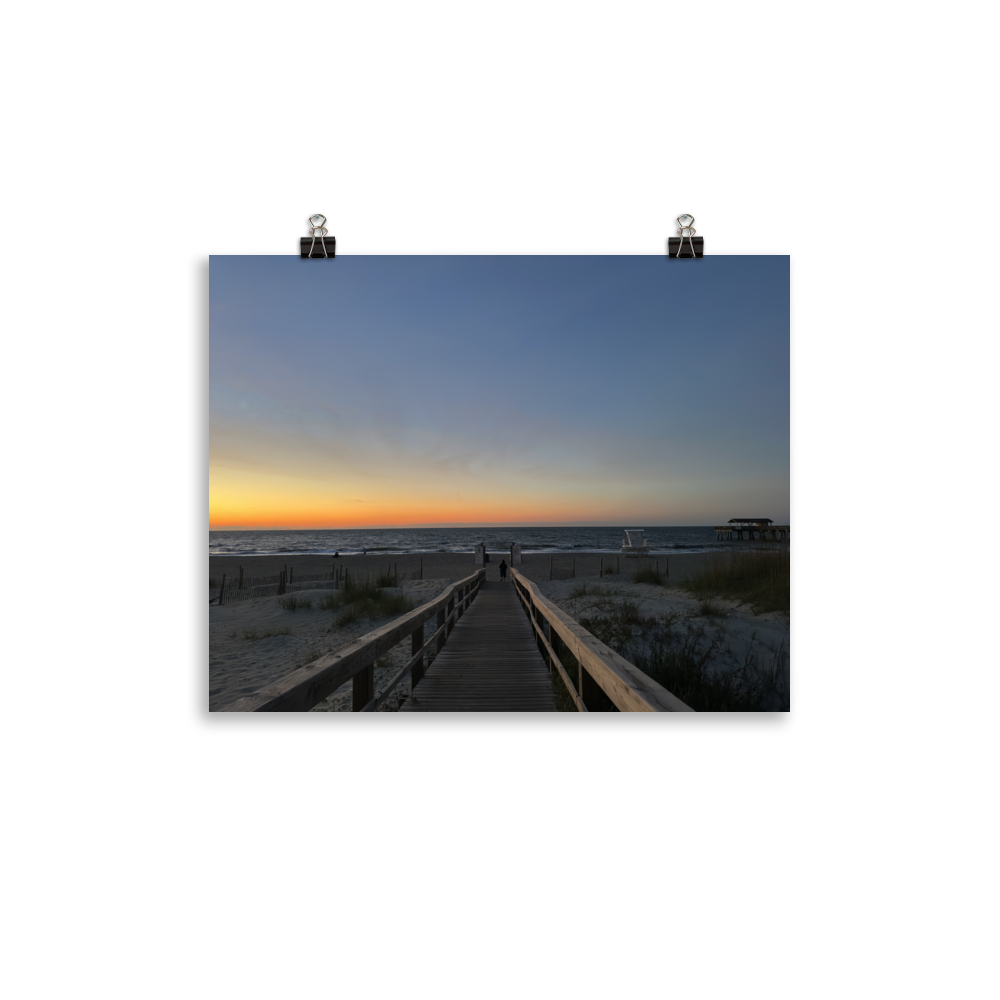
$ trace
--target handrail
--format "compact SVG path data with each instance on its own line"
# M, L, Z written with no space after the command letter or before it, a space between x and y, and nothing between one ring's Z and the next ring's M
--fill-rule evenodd
M389 700L389 696L401 684L403 680L423 658L428 649L437 641L443 631L446 639L451 621L458 613L458 605L454 609L445 622L420 648L410 661L392 680L388 687L376 698L368 703L361 711L366 712L376 712ZM468 598L470 601L475 597L487 574L483 573L483 579L474 584Z
M543 645L552 663L559 673L578 711L583 712L589 712L581 695L573 684L558 656L545 635L544 630L539 624L535 617L529 613L529 620Z
M551 630L557 633L579 664L581 669L586 671L621 711L672 712L694 711L665 688L599 640L552 602L543 596L536 585L511 567L511 577L522 598L536 631L544 635L529 606L546 619ZM582 710L583 698L571 683L551 645L546 641L545 645L578 708Z
M392 682L393 687L418 663L431 642L438 641L438 652L457 618L475 597L486 572L482 569L454 584L435 599L363 636L354 642L333 653L326 654L255 693L238 699L222 708L223 712L268 712L307 711L349 680L372 666L375 660L420 628L435 614L439 615L437 631ZM363 709L371 710L373 701L367 698ZM460 592L460 601L452 604Z

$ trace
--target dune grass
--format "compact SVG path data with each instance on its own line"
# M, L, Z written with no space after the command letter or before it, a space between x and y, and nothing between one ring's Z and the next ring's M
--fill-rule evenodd
M726 617L729 611L716 601L710 598L704 598L699 601L697 612L698 615L710 618Z
M713 712L787 711L789 704L787 681L787 653L783 645L775 652L761 652L752 638L741 666L722 670L715 661L720 641L703 624L697 625L677 613L643 618L637 603L626 598L620 602L610 602L601 617L580 618L581 625L696 711ZM567 666L567 671L575 681L575 660ZM567 699L566 695L560 701L560 708Z
M352 576L341 589L326 595L320 601L319 610L340 611L335 620L336 627L343 627L363 619L375 620L404 613L416 607L411 599L399 592L390 592L385 581L396 579L391 572L385 571L372 577L366 575Z
M231 639L242 639L243 641L254 642L264 639L284 635L291 635L291 629L287 627L278 627L260 631L254 629L245 629L239 636L235 630L229 637Z
M309 598L304 598L293 594L288 597L279 599L279 603L282 608L287 611L295 612L301 609L307 610L312 609L312 600Z
M748 604L756 615L770 611L790 612L790 554L788 546L769 546L717 553L707 556L699 568L681 584L696 597L721 596Z
M657 566L647 559L643 559L637 569L633 577L634 583L642 583L660 586L665 586L667 582L666 575L658 571Z

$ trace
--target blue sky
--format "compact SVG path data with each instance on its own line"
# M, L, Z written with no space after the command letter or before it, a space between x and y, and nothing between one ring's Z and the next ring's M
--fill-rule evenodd
M593 523L708 524L747 512L787 523L789 516L789 257L735 256L676 262L657 256L344 256L321 262L289 257L215 256L210 265L210 522L214 525L328 527L420 523Z

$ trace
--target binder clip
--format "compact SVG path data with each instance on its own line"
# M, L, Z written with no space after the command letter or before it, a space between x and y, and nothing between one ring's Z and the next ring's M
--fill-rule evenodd
M328 243L328 230L325 226L326 217L321 214L315 214L308 218L310 236L300 237L300 258L333 259L336 255L336 237L329 237ZM319 246L317 249L317 234L319 238Z
M694 217L684 214L676 219L679 226L677 237L668 237L668 258L703 258L703 249L704 237L695 237L696 231L693 227ZM685 250L685 240L687 240L688 246Z

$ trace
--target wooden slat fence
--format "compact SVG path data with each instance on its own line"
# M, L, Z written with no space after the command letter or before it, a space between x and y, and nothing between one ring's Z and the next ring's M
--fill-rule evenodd
M661 712L685 712L693 710L665 688L596 638L571 617L542 595L537 586L512 567L511 576L522 604L535 630L542 651L551 668L558 672L579 711L587 711L588 686L595 683L611 700L620 711ZM572 682L555 648L562 645L574 656L580 668L581 691Z
M485 577L485 570L481 570L454 584L437 598L361 637L353 643L333 653L327 654L252 695L240 698L221 710L227 712L269 712L308 711L347 681L354 679L353 711L372 711L378 708L399 683L409 674L416 685L423 675L425 667L444 646L447 636L475 598ZM407 664L396 673L385 690L376 698L374 691L374 662L404 640L408 635L411 639L411 656ZM434 617L437 627L429 639L424 639L424 625Z
M294 577L294 569L270 576L246 577L241 575L229 578L223 575L219 586L209 589L209 604L228 604L257 598L281 595L309 589L340 589L345 579L351 576L350 571L344 567L338 567L331 571L308 579L298 579Z

